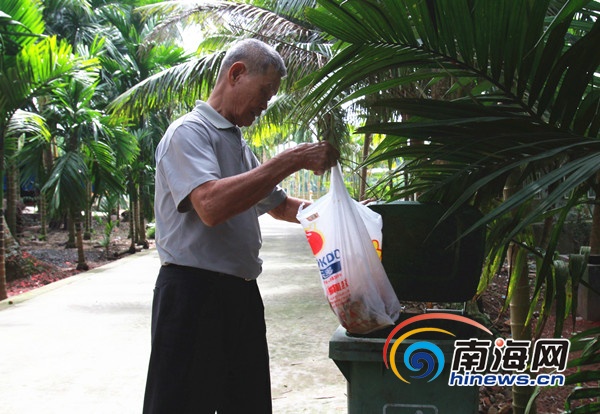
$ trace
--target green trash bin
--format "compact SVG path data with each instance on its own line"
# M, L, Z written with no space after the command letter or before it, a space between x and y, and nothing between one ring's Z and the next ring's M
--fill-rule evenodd
M367 335L352 335L340 326L333 335L329 344L329 356L336 364L347 380L348 413L353 414L469 414L478 412L479 386L450 386L448 382L456 339L484 338L482 330L469 325L446 321L436 321L437 326L451 332L455 337L436 332L420 332L400 342L395 352L398 363L394 365L406 383L397 376L384 361L384 347L393 327ZM484 230L478 230L460 238L461 233L482 216L475 208L464 208L440 222L446 211L440 205L410 202L371 205L383 218L382 263L400 302L419 302L456 303L469 301L475 295L482 268L484 249ZM443 355L443 365L436 379L413 379L415 374L407 369L401 362L409 347L425 341L436 346ZM403 312L397 324L417 315ZM464 309L445 312L464 316ZM421 327L431 325L430 321L423 321L416 324ZM387 352L397 339L391 336Z

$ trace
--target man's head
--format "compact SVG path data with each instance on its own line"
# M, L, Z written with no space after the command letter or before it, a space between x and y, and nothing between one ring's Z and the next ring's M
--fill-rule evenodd
M282 79L287 75L287 70L284 61L276 50L272 47L263 42L256 39L246 39L237 42L227 51L222 61L219 76L220 77L224 76L234 63L240 61L245 63L251 74L262 74L266 73L271 65L278 73Z
M268 102L278 91L282 77L286 75L286 68L282 58L271 46L255 39L247 39L235 43L225 55L218 75L217 84L210 97L208 103L232 123L239 126L249 126L267 107Z

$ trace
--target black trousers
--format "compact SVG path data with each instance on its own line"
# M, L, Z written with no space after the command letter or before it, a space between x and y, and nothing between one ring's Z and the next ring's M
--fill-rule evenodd
M263 304L256 281L247 281L236 277L188 267L170 265L161 267L155 288L152 312L152 345L144 403L143 414L207 414L272 413L271 400L269 362Z

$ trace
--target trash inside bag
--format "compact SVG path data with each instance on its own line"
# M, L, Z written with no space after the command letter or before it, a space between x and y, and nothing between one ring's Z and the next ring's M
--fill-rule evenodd
M324 292L333 311L344 328L350 333L365 334L394 324L400 313L400 304L381 263L382 233L382 220L379 214L351 198L344 184L339 164L331 169L331 183L329 192L307 207L300 207L297 217L305 231L308 242L316 259Z

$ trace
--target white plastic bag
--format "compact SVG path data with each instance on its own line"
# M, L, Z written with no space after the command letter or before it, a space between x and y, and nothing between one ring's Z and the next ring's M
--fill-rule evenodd
M331 185L328 193L306 208L300 207L297 217L304 229L309 243L317 261L325 294L333 311L337 316L342 326L352 333L365 334L393 324L399 315L401 307L381 262L382 219L380 215L362 204L352 199L345 188L339 164L331 169Z

